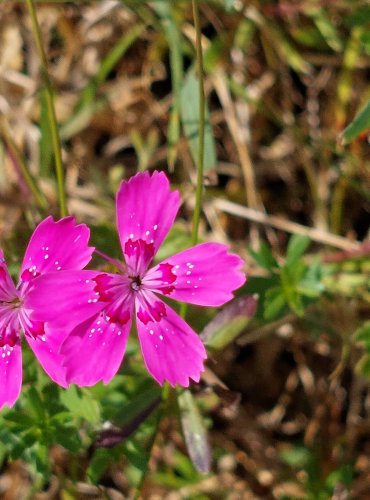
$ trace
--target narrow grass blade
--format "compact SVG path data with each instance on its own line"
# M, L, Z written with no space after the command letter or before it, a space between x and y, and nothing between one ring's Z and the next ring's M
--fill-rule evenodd
M278 28L276 24L269 20L264 16L253 6L249 6L246 11L246 17L252 20L260 29L265 39L269 44L268 50L272 49L278 53L279 53L282 59L297 72L307 74L311 72L311 66L301 55L295 48L282 30Z
M360 134L364 132L370 128L370 98L365 106L361 110L355 117L353 121L346 127L341 136L341 140L343 144L347 144L357 138Z
M340 52L343 48L343 43L335 26L331 21L326 11L322 8L313 7L306 9L306 13L314 22L317 28L321 34L326 43L336 52Z
M102 61L100 68L84 89L72 115L61 128L61 135L64 140L69 139L74 134L86 127L95 111L102 106L102 101L95 102L98 90L101 84L105 82L109 74L123 56L144 30L144 26L140 24L135 26L124 35Z
M51 138L53 149L58 191L59 207L61 217L67 216L67 205L64 178L64 173L61 148L61 144L58 125L56 116L54 100L54 90L48 72L48 65L40 28L38 21L35 5L33 0L26 0L27 7L30 15L32 30L40 62L41 74L45 89L45 104L47 109Z
M177 158L177 149L180 137L180 120L181 88L183 80L183 66L182 43L182 34L175 20L173 10L174 8L170 0L159 0L153 3L153 8L159 15L167 40L169 51L172 87L173 93L173 104L170 113L167 136L168 142L168 147L167 158L169 166L173 168Z
M356 65L361 53L361 36L365 29L361 26L358 26L353 28L347 42L343 57L343 63L337 86L337 100L335 108L337 128L341 130L344 126L347 120L348 108L349 107L353 91Z
M286 265L287 267L296 265L297 261L301 258L308 247L310 243L310 238L306 235L298 235L296 234L291 236L288 244L286 260Z
M190 69L186 77L181 93L181 118L184 129L185 135L189 143L190 150L194 161L197 164L199 152L199 142L198 138L199 130L199 96L198 81L194 69ZM206 105L205 119L204 156L204 174L215 168L217 160L215 142L209 118L209 111Z
M180 411L180 418L185 440L189 454L193 464L197 471L204 474L208 474L210 472L211 464L211 454L206 429L201 415L196 402L190 391L184 390L178 397L178 403Z

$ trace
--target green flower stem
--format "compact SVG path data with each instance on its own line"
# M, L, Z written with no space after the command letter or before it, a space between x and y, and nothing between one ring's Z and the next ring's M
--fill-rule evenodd
M55 111L52 85L48 74L46 54L43 47L41 33L37 18L35 6L33 0L25 0L31 17L32 29L41 65L41 73L46 92L46 102L53 149L57 181L58 189L59 207L61 217L67 215L66 198L64 183L64 176L61 152L61 144Z
M199 152L197 166L196 200L192 224L192 244L195 245L198 241L198 232L200 219L202 200L203 178L204 152L205 118L205 103L204 82L203 59L201 40L201 32L198 0L192 0L194 22L196 31L196 50L197 68L199 83L199 136ZM172 390L169 384L165 382L162 392L162 407L160 411L156 429L153 440L152 446L153 448L159 430L162 417L165 413L165 410L171 407L171 402L176 399L181 392ZM140 484L137 490L136 499L142 490L145 480L146 474L144 473ZM183 318L186 314L186 304L182 303L180 313Z
M201 211L202 200L204 165L204 151L205 129L205 103L204 80L203 54L202 50L201 37L202 36L201 29L199 10L198 0L192 0L193 15L196 33L196 63L199 85L199 107L198 150L197 173L197 180L195 196L195 204L192 223L192 245L196 245L198 241L198 235ZM187 308L187 304L182 303L180 309L180 314L183 318L186 316Z
M202 202L204 163L204 147L205 125L205 103L204 80L203 55L201 41L201 28L199 10L198 0L192 0L193 15L196 33L196 57L199 86L199 118L198 141L199 142L198 153L197 171L196 198L192 224L192 244L195 245L198 241L198 234L201 210Z

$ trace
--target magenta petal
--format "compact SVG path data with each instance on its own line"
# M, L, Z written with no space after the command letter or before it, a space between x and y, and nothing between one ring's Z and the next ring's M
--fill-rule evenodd
M179 253L169 258L149 271L143 280L145 287L168 296L174 299L198 305L213 306L219 306L233 298L233 291L243 285L246 280L246 276L241 270L243 262L239 256L229 253L226 245L215 243L203 243Z
M19 338L14 345L5 343L0 348L0 378L1 382L0 387L0 409L6 404L11 407L15 403L19 396L22 382L22 359Z
M80 386L91 386L100 381L107 383L112 379L117 372L119 368L123 358L127 343L128 336L130 331L131 319L123 325L106 321L104 314L100 314L95 320L79 325L66 340L61 351L64 356L64 365L67 370L67 382L76 384Z
M31 319L35 321L48 322L50 328L61 327L68 330L72 330L76 326L87 319L97 314L106 305L99 301L99 294L96 290L97 283L93 279L101 273L94 271L80 270L82 271L64 271L48 273L33 280L24 298L24 306L30 313Z
M6 302L17 296L17 292L14 284L10 276L5 260L4 255L0 248L0 302Z
M30 347L41 365L50 378L55 382L63 387L67 387L65 369L62 365L63 357L59 352L62 344L68 332L64 331L53 331L51 332L46 329L45 333L35 338L30 337L29 335L24 335Z
M178 384L186 388L189 384L189 377L198 383L201 372L204 371L204 360L207 357L205 349L200 339L184 320L177 315L172 309L162 302L165 314L159 321L151 321L144 323L137 317L137 326L140 344L146 366L149 372L161 386L166 380L173 386Z
M134 242L140 240L148 245L153 245L154 249L153 254L157 251L173 223L179 208L179 194L177 191L171 192L169 182L166 176L163 172L154 172L152 176L147 172L140 173L133 177L127 182L122 182L118 192L116 201L117 217L117 223L119 235L123 252L125 253L125 246L128 241ZM130 265L129 258L125 262Z
M37 226L29 242L24 258L21 270L21 279L28 282L31 278L47 272L57 271L69 269L81 269L85 267L91 259L94 248L88 246L88 242L90 234L89 228L84 224L77 225L75 221L74 217L65 217L55 222L50 215Z
M6 404L9 406L13 406L20 393L22 381L22 361L20 343L18 335L19 325L17 309L10 305L18 296L16 289L10 276L7 268L2 250L0 248L0 409Z

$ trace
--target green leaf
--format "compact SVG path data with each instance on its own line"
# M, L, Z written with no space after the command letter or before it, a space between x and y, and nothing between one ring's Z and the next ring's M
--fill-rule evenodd
M325 289L325 287L322 283L306 281L304 279L297 287L297 291L299 294L309 298L318 298L322 293Z
M80 389L73 385L66 390L62 392L60 397L61 401L67 409L71 411L74 417L79 417L84 419L91 423L95 423L99 422L100 418L100 409L98 403L88 394L86 390Z
M326 44L316 26L308 26L300 27L296 26L292 31L292 35L296 41L300 44L309 47L317 49L315 50L326 48Z
M51 417L50 418L50 423L53 425L58 426L62 426L71 422L73 418L73 414L68 410L64 410L66 411L61 411L56 413Z
M278 264L273 256L270 248L266 242L262 241L258 250L259 251L255 251L249 248L249 253L260 266L270 271L278 268Z
M148 388L140 389L137 394L132 396L129 402L120 407L114 412L112 412L112 419L116 425L127 427L127 432L129 432L131 428L136 429L141 421L145 419L154 409L157 405L157 403L160 399L161 392L159 387L151 383L151 380Z
M125 444L125 457L129 460L131 465L136 469L135 474L136 475L135 482L137 481L139 483L141 478L143 474L145 474L147 470L149 457L145 449L141 446L134 440L128 440Z
M341 39L334 25L331 21L328 15L326 10L323 8L309 7L305 9L307 15L311 17L326 43L331 47L334 51L339 52L343 49L343 44Z
M341 136L342 142L343 144L347 144L359 136L363 132L369 128L370 128L370 98L365 106L361 110L356 116L353 121L349 124L343 132Z
M93 484L97 484L103 475L110 464L112 460L112 453L110 449L104 448L98 448L94 453L86 472L87 475Z
M366 376L368 378L370 378L370 355L368 354L364 354L360 359L356 365L355 369L356 373Z
M209 347L213 349L222 349L233 341L246 327L256 312L257 304L257 296L248 296L240 297L235 299L224 307L220 313L211 321L207 325L203 330L200 336L204 343Z
M306 270L305 274L302 280L298 283L297 288L298 293L304 296L311 298L317 298L325 291L325 286L322 280L323 278L323 274L321 265L320 260L317 259L312 262L310 266L304 266Z
M0 431L0 440L1 450L7 450L5 451L10 453L12 449L19 445L20 441L21 443L22 432L14 432L13 428L10 432L8 425L7 427L7 424L6 426L2 425Z
M10 411L10 412L2 416L5 420L12 423L17 424L25 429L29 428L37 422L37 420L32 416L19 411L15 412L16 411Z
M133 436L132 436L123 443L124 454L129 463L125 469L125 473L129 479L130 483L137 486L142 482L144 475L147 474L151 451L156 435L158 428L158 421L160 413L154 411L140 426Z
M74 453L76 453L81 450L81 439L78 432L74 427L70 426L66 426L64 427L57 427L54 429L53 438L55 441L66 449Z
M297 260L293 265L287 266L286 265L282 268L288 275L289 273L289 279L292 285L293 285L296 290L298 286L301 283L305 276L307 272L307 265L302 261L304 260Z
M370 321L366 321L363 325L356 330L353 335L356 341L364 343L369 351L370 349Z
M288 245L286 258L285 267L294 266L296 263L302 256L310 243L310 239L308 236L300 235L293 235L290 239Z
M198 79L193 68L191 68L186 75L185 82L181 91L181 118L186 138L187 138L194 163L197 164L198 158L199 143L198 139L199 125L199 87ZM215 168L217 162L215 142L211 125L209 119L209 111L206 103L205 118L204 155L204 172L206 173Z
M33 491L40 490L48 481L50 477L50 467L49 452L48 447L44 445L39 443L35 443L35 445L28 449L25 454L26 456L24 457L27 461L31 470L33 478Z
M282 290L286 300L288 304L293 311L300 316L302 316L304 312L304 308L301 297L299 295L297 287L298 284L296 280L294 275L295 269L292 269L292 273L290 268L285 267L281 269L281 280Z
M277 287L274 287L267 291L265 296L264 309L264 318L269 321L274 319L282 312L285 307L287 302L285 296L282 291L281 286Z
M13 459L17 459L21 457L30 450L32 446L39 442L40 434L34 427L16 437L13 442L10 451L10 455Z
M194 398L189 390L184 390L178 397L178 401L180 412L180 418L185 440L190 457L195 468L199 473L207 474L210 472L211 462L211 455L206 428L205 428L203 420Z
M44 420L46 415L45 411L45 407L44 403L40 397L40 396L34 387L31 387L28 392L28 395L27 393L30 408L32 411L34 416L38 421L42 421Z

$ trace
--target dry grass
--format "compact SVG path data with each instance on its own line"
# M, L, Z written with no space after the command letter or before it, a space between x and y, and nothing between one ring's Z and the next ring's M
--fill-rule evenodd
M356 477L348 486L338 479L332 499L369 499L370 480L369 439L369 382L354 370L360 351L353 346L343 359L347 340L370 312L367 291L369 247L362 242L368 237L370 169L366 134L344 148L338 137L368 95L369 57L359 45L365 24L355 27L345 22L352 10L358 12L365 2L320 2L338 38L313 35L312 2L235 2L236 9L228 12L219 5L223 2L201 1L206 69L206 90L218 162L208 171L201 234L204 239L227 242L246 259L249 275L263 278L264 272L248 255L248 247L257 248L262 239L268 242L278 259L283 259L289 233L307 234L315 241L308 259L324 254L345 264L359 250L366 289L342 289L317 303L301 319L291 312L274 322L256 324L220 353L212 354L208 364L210 371L196 392L212 423L209 440L216 451L212 476L178 484L172 470L178 466L175 450L186 453L177 425L171 418L163 422L142 498L224 498L237 499L330 498L319 490L331 472L350 465ZM187 141L182 132L173 145L168 141L168 124L176 97L171 80L171 60L166 23L152 2L106 0L99 2L39 2L37 10L47 54L62 139L69 212L93 227L113 227L114 211L113 197L119 181L143 168L165 169L183 193L180 229L189 230L194 201L193 188L195 169ZM18 159L23 158L53 214L57 215L56 187L37 55L24 2L7 2L0 4L0 242L15 263L34 224L43 216L21 172ZM120 466L110 468L99 486L88 485L83 474L90 457L82 456L74 498L126 498L133 494L131 479ZM194 60L194 31L189 1L172 2L181 41L180 53L186 69ZM30 479L22 462L6 463L0 481L0 493L3 499L26 498ZM49 490L36 498L70 498L66 463L71 458L58 448L51 451L54 477ZM290 466L281 459L281 453L291 449L298 443L310 454L309 465ZM130 33L134 39L125 52L121 45ZM113 48L121 47L122 56L113 62ZM10 153L15 145L19 158ZM109 246L102 235L99 243Z

